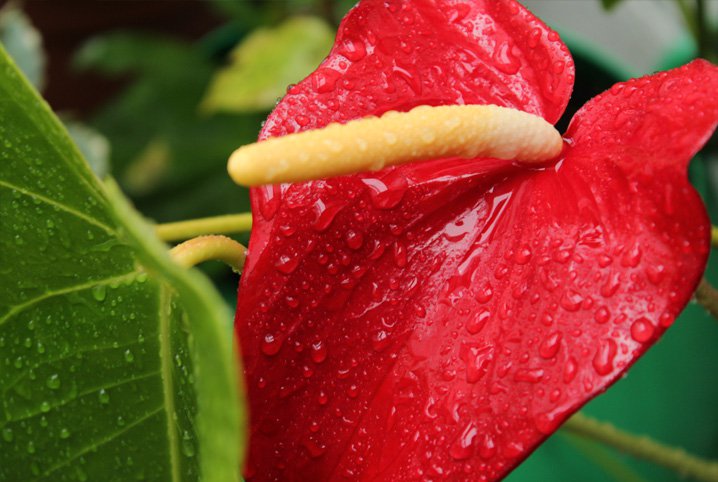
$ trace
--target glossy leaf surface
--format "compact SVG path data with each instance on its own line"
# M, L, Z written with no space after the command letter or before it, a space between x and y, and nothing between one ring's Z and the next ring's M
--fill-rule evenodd
M569 415L609 385L669 326L688 299L703 270L708 250L708 224L701 201L686 180L685 165L715 126L718 110L711 93L718 83L715 66L698 62L679 70L619 86L589 103L569 128L565 153L555 165L535 171L492 159L463 160L444 159L374 173L258 189L252 194L255 223L237 314L237 329L243 344L252 410L252 440L248 476L261 480L413 480L425 478L501 478ZM412 50L430 37L421 35L424 24L440 32L434 43L450 38L454 46L462 26L450 23L445 2L363 2L343 21L333 54L312 76L292 89L267 122L263 135L271 136L418 104L439 104L460 102L510 105L554 120L561 114L573 77L570 59L558 43L532 43L538 54L521 56L513 77L465 89L448 46L433 58L430 49ZM518 51L531 48L521 33L540 24L514 2L452 2L450 7L466 6L489 32L511 32ZM389 77L402 50L382 51L377 47L387 41L402 45L417 67L406 72L415 80L437 65L445 74L410 88L405 79L389 84L399 92L395 97L377 79ZM353 60L342 53L350 34L365 46ZM565 86L562 96L544 97L540 85ZM325 84L331 66L342 68L332 85ZM495 43L490 36L463 40L479 45ZM535 39L554 38L544 27ZM504 88L513 93L493 96Z
M237 397L233 355L223 328L224 306L205 279L173 265L147 225L130 208L113 185L103 186L96 180L59 122L4 53L0 51L0 236L0 469L0 480L95 480L220 481L235 480L240 450L240 407Z

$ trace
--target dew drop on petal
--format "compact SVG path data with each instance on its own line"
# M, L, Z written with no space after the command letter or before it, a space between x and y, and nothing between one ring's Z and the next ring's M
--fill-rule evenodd
M602 339L592 361L593 368L600 375L607 375L613 371L613 365L617 350L617 344L612 338Z
M281 348L282 344L282 341L273 335L268 333L264 337L261 344L261 352L268 356L273 356L277 354Z
M647 318L641 317L632 323L630 330L631 336L635 341L640 343L644 343L650 340L653 336L655 331L654 326Z

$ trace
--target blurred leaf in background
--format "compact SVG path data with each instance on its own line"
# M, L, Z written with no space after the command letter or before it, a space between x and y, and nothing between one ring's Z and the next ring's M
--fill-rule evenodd
M31 83L38 91L42 91L45 84L45 75L46 59L42 44L40 33L35 29L30 20L15 2L9 2L0 9L0 41L8 53Z
M623 0L601 0L602 4L605 8L609 10L613 8L621 2Z
M314 17L303 16L290 18L275 28L263 28L255 30L234 48L230 55L230 64L216 73L202 104L202 110L208 113L269 111L286 91L287 86L301 80L314 70L329 52L334 40L334 31L324 20Z
M102 108L91 124L109 138L112 148L113 173L143 213L159 221L166 221L249 210L247 191L233 184L226 174L226 161L230 153L240 145L255 141L263 115L232 115L200 116L198 106L214 71L214 65L209 55L196 45L153 35L129 33L114 33L91 40L78 53L76 60L80 68L96 70L111 76L133 75L133 80L121 95Z

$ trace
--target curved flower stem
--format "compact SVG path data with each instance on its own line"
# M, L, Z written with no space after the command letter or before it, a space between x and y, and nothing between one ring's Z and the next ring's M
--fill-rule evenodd
M718 482L718 462L702 459L686 453L683 449L666 446L647 437L631 434L618 429L609 423L599 421L579 413L573 416L564 424L563 428L573 433L594 439L611 446L630 455L650 461L677 472L683 476L707 482Z
M711 241L712 247L718 247L718 227L714 226L712 226L711 231Z
M241 214L224 215L170 223L156 225L156 233L159 238L166 242L188 239L197 236L209 234L226 234L251 231L252 219L251 213L239 213Z
M704 307L714 318L718 319L718 290L711 285L704 277L699 284L694 294L696 301Z
M218 260L223 262L230 266L235 272L240 274L246 257L246 248L241 244L225 236L217 235L210 235L197 237L180 244L170 250L170 254L174 261L183 266L187 267L191 267L203 262L211 260Z

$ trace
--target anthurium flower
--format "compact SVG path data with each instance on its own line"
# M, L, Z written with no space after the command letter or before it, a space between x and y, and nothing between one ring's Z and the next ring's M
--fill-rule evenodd
M547 165L531 166L495 159L434 159L382 170L307 182L268 186L252 189L254 227L239 293L236 327L244 359L251 412L251 445L246 476L252 480L496 480L502 478L575 411L618 379L668 328L689 299L704 269L709 247L709 223L702 202L686 179L686 164L708 138L718 122L718 68L700 59L681 68L620 84L587 103L570 122L561 156ZM332 53L314 73L291 89L265 123L261 140L391 111L407 111L418 105L490 104L522 110L554 123L566 107L574 78L573 59L557 35L513 0L363 0L343 19Z

